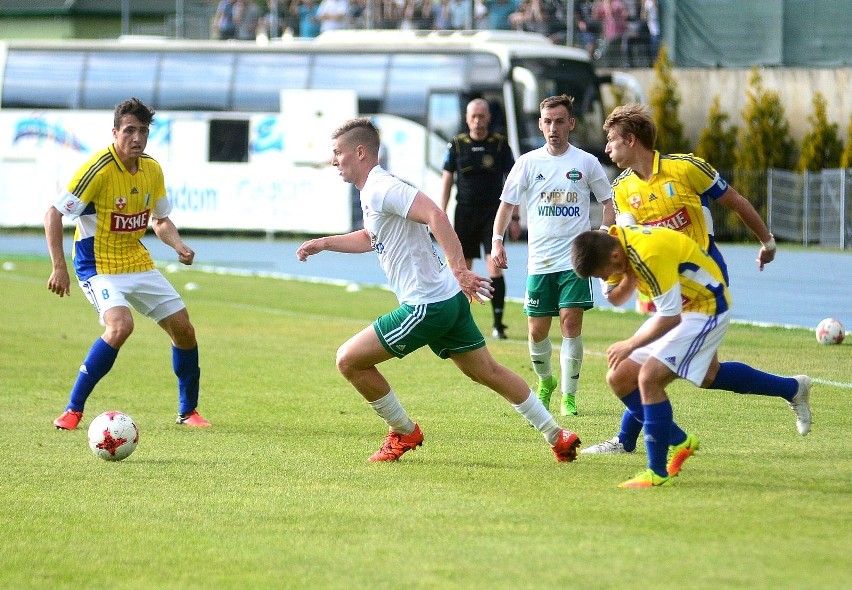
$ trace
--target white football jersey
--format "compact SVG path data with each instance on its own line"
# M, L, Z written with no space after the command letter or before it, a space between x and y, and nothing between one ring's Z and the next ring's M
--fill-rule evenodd
M552 156L544 146L520 156L509 174L500 199L515 206L525 201L527 212L528 240L528 274L545 274L572 269L571 248L575 236L590 229L590 196L592 192L599 203L611 199L610 183L602 166L596 157L570 144L564 155Z
M372 246L388 279L390 287L401 303L412 305L434 303L447 300L456 295L461 289L455 277L435 248L426 225L406 219L407 215L418 193L418 189L407 184L377 165L370 172L360 194L364 225L370 236Z

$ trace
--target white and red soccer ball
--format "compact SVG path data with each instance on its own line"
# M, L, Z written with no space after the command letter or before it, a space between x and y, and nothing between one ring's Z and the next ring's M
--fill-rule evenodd
M845 332L843 325L837 320L833 318L828 318L821 321L816 328L816 339L819 343L824 345L839 344L844 340Z
M88 444L95 455L107 461L120 461L128 457L137 448L139 437L139 432L138 428L130 416L118 411L107 411L93 419L88 429Z

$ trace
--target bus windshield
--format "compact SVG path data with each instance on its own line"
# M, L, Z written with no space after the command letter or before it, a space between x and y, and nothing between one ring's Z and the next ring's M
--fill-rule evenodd
M604 114L598 80L590 64L561 58L533 57L512 59L512 75L517 110L519 145L522 153L544 146L544 138L538 127L540 101L549 96L567 94L574 97L574 114L576 125L570 136L571 143L599 157L604 156L605 136L602 129Z

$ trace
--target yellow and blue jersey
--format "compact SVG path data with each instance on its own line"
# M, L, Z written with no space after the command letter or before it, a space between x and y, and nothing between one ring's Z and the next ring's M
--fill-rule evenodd
M630 168L623 171L613 182L613 201L616 214L631 214L637 224L649 226L661 226L681 232L689 236L704 249L710 251L714 229L709 207L710 201L720 198L728 188L728 184L713 167L702 159L691 154L661 154L655 151L651 178L647 182L641 178Z
M168 201L163 174L158 162L146 154L139 158L136 174L128 172L111 146L97 153L76 172L56 206L65 215L76 218L76 228L72 256L78 280L86 280L97 274L113 274L148 271L154 268L153 259L140 240L145 234L152 216L160 218L167 216L170 208Z
M677 288L680 294L681 310L658 310L665 315L682 312L698 312L712 317L730 310L731 300L722 271L716 261L692 239L677 231L661 227L634 226L613 226L609 232L618 238L625 250L629 264L638 278L638 291L655 300Z

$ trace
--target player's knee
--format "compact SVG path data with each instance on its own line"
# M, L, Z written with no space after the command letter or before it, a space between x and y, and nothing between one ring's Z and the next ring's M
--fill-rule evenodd
M134 323L131 316L126 318L115 318L105 324L105 328L104 339L114 347L118 348L127 340L134 330Z
M338 348L336 355L336 366L339 372L345 377L351 374L353 370L353 359L348 347L344 344Z
M188 322L186 324L182 324L175 332L172 336L172 340L177 347L188 350L194 348L197 344L194 326Z

